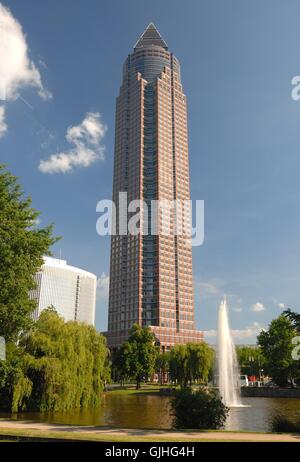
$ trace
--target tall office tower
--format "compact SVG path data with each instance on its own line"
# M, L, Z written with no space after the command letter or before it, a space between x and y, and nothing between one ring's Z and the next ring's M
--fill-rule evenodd
M79 268L67 265L66 260L57 259L48 257L44 257L44 263L35 277L36 283L36 289L32 290L29 295L31 299L36 300L37 307L33 314L33 318L37 319L42 311L46 308L53 306L59 314L67 321L74 320L93 325L95 324L95 312L97 279L95 275Z
M179 62L171 52L154 25L151 22L134 47L133 53L128 56L123 67L123 79L116 105L115 149L113 187L113 199L117 210L115 223L117 234L112 236L111 247L110 287L108 325L108 345L112 348L120 346L128 337L129 331L134 323L150 326L162 350L168 349L177 343L202 342L203 334L195 329L192 266L192 248L190 240L184 235L175 235L175 213L170 214L170 233L163 232L162 211L150 206L153 200L163 201L190 200L189 181L187 120L186 98L182 89ZM126 226L132 215L125 210L132 200L143 200L147 207L142 207L141 229L150 231L151 221L155 216L158 233L143 233L136 235L126 235ZM127 193L127 198L121 197L120 192Z

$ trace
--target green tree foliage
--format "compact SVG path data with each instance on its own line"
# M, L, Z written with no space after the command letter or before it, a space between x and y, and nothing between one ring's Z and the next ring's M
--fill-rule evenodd
M219 429L224 425L229 409L225 406L220 398L214 390L200 389L194 392L189 389L183 389L176 392L175 396L171 404L172 411L174 418L173 426L176 428L195 429Z
M136 382L136 388L139 389L142 380L148 376L154 373L156 360L158 353L158 349L155 345L155 338L149 327L142 327L136 324L132 328L128 339L121 347L119 352L116 357L120 368L120 372L123 377L127 377L134 378Z
M49 248L57 240L52 235L52 226L36 229L35 224L39 213L31 207L31 198L25 198L16 178L7 171L4 166L0 164L0 335L8 341L15 341L21 333L29 328L31 321L31 314L35 307L35 302L28 299L28 292L35 287L34 276L43 263L42 256L49 253Z
M6 361L0 361L0 407L16 411L23 409L34 409L44 411L63 410L98 405L104 382L108 379L107 350L105 340L93 327L75 322L66 323L52 310L44 311L37 322L33 323L31 315L36 306L34 301L29 300L29 291L35 288L34 276L43 264L43 255L49 254L49 248L56 240L52 235L52 226L36 229L36 221L39 213L31 207L31 198L25 198L16 178L7 171L4 166L0 164L0 335L5 338L7 348Z
M263 368L264 371L265 365L265 359L260 348L256 346L257 347L245 346L237 346L236 348L237 356L241 373L249 376L252 375L259 377Z
M8 377L2 390L1 397L5 396L13 413L19 410L58 411L66 411L71 409L93 407L99 404L104 385L109 376L108 359L108 351L105 338L91 326L73 321L65 322L57 313L50 309L42 312L32 331L22 338L18 350L19 360L12 375ZM7 362L12 367L13 361Z
M283 313L292 323L295 329L297 330L298 334L300 334L300 314L292 311L289 309L288 309L283 312Z
M297 344L297 353L295 354L299 354L299 346L300 326L300 314L292 311L293 310L288 309L283 312L283 313L291 322L294 328L297 332L297 335L298 339L294 339L297 341L294 345L295 348ZM298 359L297 362L298 366L297 370L298 370L295 380L297 386L300 386L300 362Z
M127 341L122 346L122 347L112 352L112 379L116 382L120 382L121 385L123 385L125 381L131 379L131 368L130 364L131 360L130 355L131 348Z
M296 421L294 421L291 419L285 416L283 416L279 414L280 415L275 415L271 420L271 426L272 432L277 433L295 433L299 434L300 432L300 420Z
M6 357L6 361L0 361L0 409L16 411L18 409L24 409L23 400L31 393L31 383L26 380L24 374L23 350L13 342L9 342L7 345Z
M169 371L170 357L170 352L162 351L157 355L155 369L158 374L159 378L161 384L165 383L166 379L167 379L167 375Z
M272 321L267 331L262 331L258 337L258 343L266 360L265 367L267 372L272 378L275 383L280 386L287 386L289 383L292 387L295 380L299 379L300 372L299 369L299 361L295 361L292 357L292 351L294 347L292 343L292 339L297 336L297 332L291 320L286 316L282 314L277 318Z
M178 383L182 386L187 387L188 381L186 372L187 366L187 350L186 345L179 344L174 347L170 350L169 365L169 369L170 379L174 382Z
M207 382L212 370L214 362L214 351L209 345L204 342L197 344L190 343L185 345L177 345L170 351L170 363L169 367L171 380L180 384L181 387L186 387L187 385L198 381L203 382Z

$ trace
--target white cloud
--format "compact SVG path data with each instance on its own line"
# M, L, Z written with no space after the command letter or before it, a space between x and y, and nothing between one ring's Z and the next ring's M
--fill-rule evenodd
M50 99L52 96L50 92L44 88L40 73L33 61L29 59L28 46L21 25L12 14L11 11L0 3L0 94L0 99L5 100L15 100L19 95L20 90L26 86L30 86L36 89L40 97L45 100ZM2 129L2 136L4 132Z
M217 331L213 329L210 330L204 331L202 332L204 332L204 336L205 338L216 337L217 335Z
M55 173L65 173L70 171L77 167L87 167L99 159L103 161L105 147L101 144L104 136L107 130L107 126L102 122L100 114L89 112L78 126L72 126L67 129L66 139L71 146L68 150L51 155L48 159L40 161L39 170L44 173L54 174Z
M261 302L256 302L256 303L252 305L252 311L257 312L265 311L266 308L265 307Z
M245 329L237 329L232 331L233 338L236 340L240 340L245 339L251 337L255 337L260 333L263 328L258 322L253 322L253 324L244 328Z
M232 308L232 311L237 312L239 313L243 311L241 307L235 307L237 308Z
M223 295L217 284L218 283L216 283L212 281L202 281L198 283L195 284L199 287L200 292L204 294L206 296L212 296L216 295L217 296L221 296Z
M5 122L5 108L2 106L0 106L0 138L4 135L7 130L7 126Z
M283 303L278 303L278 307L281 309L285 309L286 307L287 306Z
M257 337L257 336L263 329L263 328L259 323L255 322L253 324L242 329L233 329L231 330L233 338L236 340L241 340L253 337ZM206 338L217 337L217 331L212 329L213 330L204 331L204 337Z
M242 302L241 298L237 295L231 292L231 290L228 286L228 284L226 281L219 279L202 280L202 279L195 278L194 281L195 291L199 294L201 298L208 299L208 298L213 299L219 299L220 301L226 296L227 299L230 300L230 304L237 304L235 303L241 304Z
M100 299L107 299L109 294L109 275L107 275L104 273L102 273L102 274L98 280L97 281L97 298Z
M0 63L0 77L2 86L4 86L7 99L15 99L18 95L19 90L24 86L31 86L37 89L40 96L44 99L48 99L51 95L43 86L40 73L34 63L28 56L28 47L25 36L23 32L21 24L15 19L9 9L5 7L0 2L0 54L1 58Z

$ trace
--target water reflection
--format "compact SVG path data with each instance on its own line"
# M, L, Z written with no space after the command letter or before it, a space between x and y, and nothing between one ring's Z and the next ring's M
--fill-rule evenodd
M107 394L105 399L106 403L104 414L104 418L105 424L113 426L126 427L155 428L170 428L172 424L170 414L170 398L164 397L138 394L136 395L119 395L115 396Z
M151 394L120 394L112 392L104 394L103 400L101 406L97 408L66 413L22 413L12 416L8 414L0 413L0 418L6 418L11 417L26 420L42 421L52 423L57 423L79 425L91 425L110 426L128 428L171 428L172 424L172 418L170 415L170 397ZM270 422L273 415L280 414L294 420L300 420L300 399L268 398L243 398L243 404L247 407L235 408L231 408L226 424L226 430L271 431Z
M242 403L247 407L239 408L233 408L231 409L225 426L226 430L238 430L261 431L271 431L271 422L273 417L279 414L288 418L294 421L300 420L300 399L280 398L243 398Z

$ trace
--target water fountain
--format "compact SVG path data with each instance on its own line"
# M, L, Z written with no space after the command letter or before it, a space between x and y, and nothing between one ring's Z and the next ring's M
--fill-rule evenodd
M225 405L229 407L238 407L242 406L240 398L239 373L239 369L236 352L229 325L227 302L225 298L220 304L218 318L218 331L217 346L218 368L218 375L219 391Z

